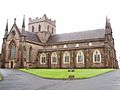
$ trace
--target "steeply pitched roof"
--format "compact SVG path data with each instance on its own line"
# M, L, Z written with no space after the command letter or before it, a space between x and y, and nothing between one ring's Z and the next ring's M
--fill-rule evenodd
M92 30L77 32L69 33L59 34L55 34L50 36L47 43L56 43L70 41L84 40L91 39L104 38L105 36L105 30L103 29L95 29L97 30ZM39 43L40 43L40 41L37 36L35 32L32 32L26 31L26 40L33 41ZM19 30L21 31L20 28Z
M26 40L32 41L40 43L40 42L35 32L26 31ZM20 35L22 30L22 29L19 28L19 29Z
M103 29L99 29L95 30L91 30L79 32L67 33L63 34L59 34L51 35L48 41L48 43L54 43L68 41L80 40L93 39L100 38L104 38L105 34L105 30Z
M37 42L39 43L40 42L36 34L37 33L26 31L26 40Z

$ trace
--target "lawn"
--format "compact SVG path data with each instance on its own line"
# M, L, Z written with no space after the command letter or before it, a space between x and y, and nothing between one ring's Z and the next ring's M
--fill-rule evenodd
M113 71L115 69L75 69L75 71L73 72L68 72L68 69L27 69L29 70L25 69L19 69L22 71L30 73L34 75L35 75L45 78L61 79L68 79L69 75L74 75L76 79L82 79L94 77L102 74L105 73Z
M0 73L0 80L2 80L2 75Z

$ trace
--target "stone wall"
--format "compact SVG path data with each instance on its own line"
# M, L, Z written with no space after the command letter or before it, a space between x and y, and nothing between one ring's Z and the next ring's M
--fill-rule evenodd
M39 57L38 60L38 64L37 64L38 66L36 67L45 68L43 67L48 68L94 68L96 67L101 68L105 67L104 61L105 63L104 54L104 48L95 48L93 49L84 49L70 50L59 50L55 51L57 50L49 51L44 51L44 52L46 55L47 56L46 60L47 60L46 64L40 64L40 59ZM96 51L96 49L100 51L101 53L101 63L94 63L93 60L93 53L95 49ZM84 63L77 63L76 57L78 52L78 51L82 51L84 54ZM53 64L49 63L51 62L51 56L52 52L56 52L58 57L58 61L57 64ZM70 63L64 63L63 60L63 56L65 51L68 51L70 54ZM39 54L43 53L42 50ZM38 56L40 57L40 55Z

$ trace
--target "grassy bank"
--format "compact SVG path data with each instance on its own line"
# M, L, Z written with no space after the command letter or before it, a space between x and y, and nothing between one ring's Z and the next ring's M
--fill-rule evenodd
M75 71L73 72L68 72L68 69L27 69L29 70L25 69L19 69L22 71L33 74L34 75L35 75L45 78L61 79L66 79L70 76L68 75L74 75L76 79L81 79L94 77L102 74L105 73L113 71L115 69L75 69Z

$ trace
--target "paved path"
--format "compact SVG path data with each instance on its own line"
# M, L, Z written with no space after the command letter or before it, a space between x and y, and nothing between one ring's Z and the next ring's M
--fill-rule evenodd
M93 78L89 79L75 80L57 80L43 79L26 73L19 71L15 69L0 69L0 71L3 75L4 76L4 80L2 81L0 81L0 90L120 90L120 70L117 70L100 76Z

